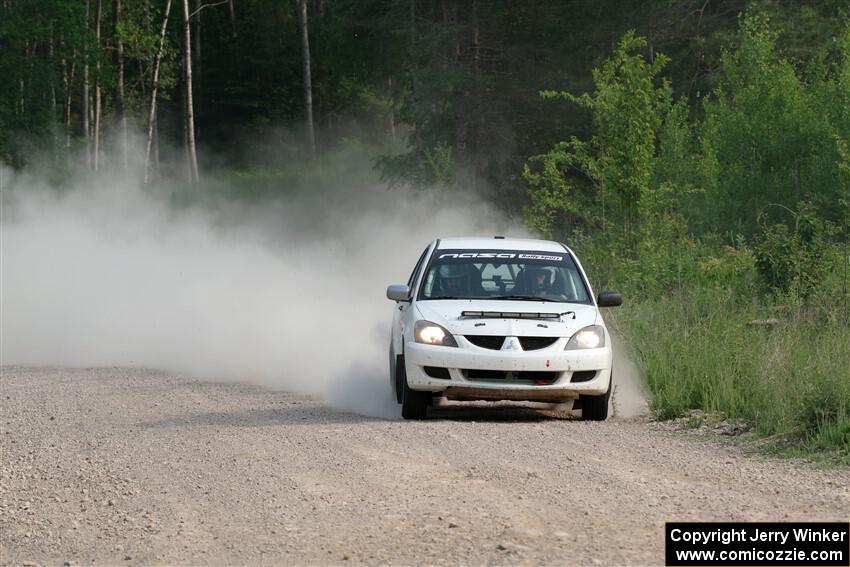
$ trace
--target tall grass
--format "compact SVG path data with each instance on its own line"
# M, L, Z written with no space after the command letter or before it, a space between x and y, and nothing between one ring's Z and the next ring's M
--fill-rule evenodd
M752 321L776 313L725 288L699 287L665 296L634 302L617 315L636 353L637 360L652 394L651 407L659 419L670 419L684 415L693 408L747 421L757 433L809 451L837 451L850 460L850 327L836 318L823 318L806 310L783 312L776 326L752 325Z

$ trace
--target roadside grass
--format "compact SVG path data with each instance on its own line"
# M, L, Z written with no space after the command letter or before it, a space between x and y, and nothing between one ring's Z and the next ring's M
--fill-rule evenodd
M749 323L774 312L756 302L747 302L730 289L704 287L628 304L614 317L625 332L651 394L650 406L658 419L665 420L683 417L694 409L748 423L766 450L782 454L820 457L850 463L850 327L836 318L825 318L807 309L783 318L774 326L757 326Z

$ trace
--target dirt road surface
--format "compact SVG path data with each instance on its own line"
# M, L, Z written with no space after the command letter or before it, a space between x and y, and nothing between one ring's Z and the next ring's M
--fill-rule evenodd
M850 520L850 473L845 469L820 470L806 463L747 456L741 449L670 431L645 419L586 423L531 409L436 408L436 419L420 422L380 420L337 411L312 398L248 385L208 383L158 371L121 368L80 369L7 367L2 370L2 434L0 440L0 561L4 564L92 565L185 564L370 564L385 565L524 564L663 565L663 524L669 520Z

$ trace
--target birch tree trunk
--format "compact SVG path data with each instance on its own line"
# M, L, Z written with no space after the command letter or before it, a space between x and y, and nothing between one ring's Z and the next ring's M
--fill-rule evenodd
M194 92L202 93L202 87L201 83L202 75L201 47L202 7L203 7L202 0L196 0L196 7L194 13L193 47L192 55L193 59Z
M202 0L196 0L193 21L193 32L192 39L193 43L192 54L193 62L192 66L193 76L193 93L203 93L202 78L201 35L201 30L202 24L201 20L203 8L210 6L204 5ZM195 102L194 109L198 114L203 112L201 100ZM196 136L200 136L200 125L196 115L195 120L195 132Z
M77 53L74 49L72 56L71 64L69 69L66 58L62 58L64 94L63 100L65 135L65 145L66 149L70 149L71 145L71 109L73 93L72 91L75 78L76 62L76 57Z
M228 0L229 9L229 13L232 30L232 35L233 39L237 39L238 35L236 27L236 17L235 13L234 0Z
M158 172L160 171L160 144L158 116L155 114L154 118L153 139L152 159L153 165L153 169Z
M417 30L417 23L416 0L408 0L408 57L411 64L410 68L411 84L411 99L413 107L416 108L417 104L418 86L418 78L416 54ZM411 137L418 168L422 166L422 152L420 151L422 146L420 132L418 125L414 124Z
M124 82L124 61L123 42L120 35L119 26L121 22L122 0L113 0L113 31L114 43L113 60L116 70L116 84L114 96L115 113L116 123L119 129L119 151L121 155L122 165L126 170L128 167L128 142L127 123L125 111Z
M186 143L188 174L189 181L193 184L198 182L199 178L195 139L192 82L192 59L191 50L192 46L191 31L191 21L189 7L189 0L182 0L183 8L183 70L185 109L184 131Z
M388 77L387 82L387 92L386 99L388 102L388 115L387 117L389 134L390 138L394 140L396 137L396 123L394 109L392 102L393 88L393 81L392 77Z
M298 7L301 32L303 67L304 101L305 107L305 120L307 132L307 137L311 155L315 155L316 151L316 147L313 112L310 57L308 23L307 6L307 0L296 0Z
M55 75L52 69L48 77L49 85L49 96L51 112L51 119L50 124L52 143L52 148L54 161L58 162L58 145L59 147L57 127L56 124L58 115L56 97ZM51 32L48 45L48 60L53 68L55 51L54 44L54 39Z
M96 13L95 33L96 37L96 51L98 55L96 62L96 73L94 103L93 156L93 171L99 171L100 146L101 122L102 112L102 97L100 81L101 62L100 61L101 35L102 11L102 0L97 0Z
M81 114L82 124L82 132L85 142L87 166L90 170L92 166L90 140L89 99L89 75L88 52L88 43L84 39L83 48L83 78L81 98L82 100ZM88 33L90 21L90 0L86 0L85 17L85 26L86 38Z
M152 84L149 107L145 158L144 173L144 183L148 185L150 178L150 166L151 152L154 136L154 130L156 122L156 116L157 94L159 83L159 73L164 47L165 38L172 0L167 0L160 32L158 47L154 60Z

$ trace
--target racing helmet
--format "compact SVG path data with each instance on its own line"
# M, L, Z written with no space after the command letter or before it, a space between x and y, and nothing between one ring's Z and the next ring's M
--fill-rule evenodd
M438 267L438 277L444 280L449 280L464 279L469 277L469 273L466 266L458 264L444 264Z
M443 291L452 290L459 290L468 287L469 275L468 266L457 264L443 264L438 267L437 276L440 282Z
M544 268L532 267L526 269L528 280L533 288L542 287L549 287L552 282L552 274L550 270Z

